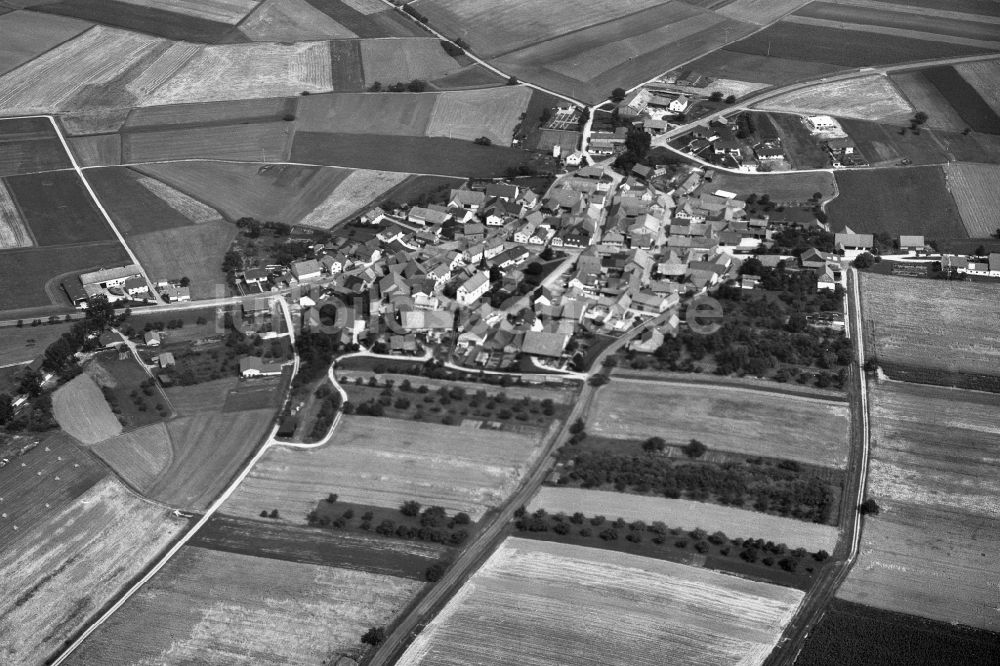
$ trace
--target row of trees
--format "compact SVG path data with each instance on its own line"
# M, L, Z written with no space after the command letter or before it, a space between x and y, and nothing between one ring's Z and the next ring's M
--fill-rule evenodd
M794 465L785 465L754 459L750 462L730 462L724 463L702 462L692 464L686 460L648 454L632 456L606 451L578 451L571 455L568 471L560 477L559 484L593 488L613 488L618 491L715 502L725 505L744 506L760 511L824 524L828 522L834 508L835 495L828 482L810 472L803 471Z

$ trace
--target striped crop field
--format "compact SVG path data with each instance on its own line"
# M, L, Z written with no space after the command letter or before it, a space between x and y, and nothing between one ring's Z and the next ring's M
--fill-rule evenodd
M184 526L186 521L171 518L169 510L139 499L115 478L109 476L45 521L21 532L17 546L0 550L0 636L0 661L6 664L42 663L110 601L161 552Z
M383 194L409 177L407 173L367 170L354 170L312 211L300 220L298 224L323 228L329 228L343 221L360 209L370 204Z
M963 163L950 163L945 166L946 183L955 201L961 216L963 225L971 238L988 238L1000 229L1000 218L997 213L1000 209L1000 166L994 165Z
M874 75L857 79L819 84L780 95L756 106L765 110L806 114L825 114L876 121L898 121L913 113L914 109L886 76Z
M192 222L198 224L221 220L222 218L216 210L207 206L170 186L147 176L139 176L136 181L173 209Z
M1000 59L995 60L987 60L957 64L953 67L976 91L989 105L994 112L1000 114L1000 86L996 85L1000 77Z
M561 512L571 515L578 511L589 517L602 515L611 520L622 518L629 522L640 520L647 522L661 521L671 528L681 528L688 531L702 529L709 533L720 531L732 538L761 539L785 544L791 548L801 547L811 551L825 550L833 553L838 539L838 529L833 526L807 522L785 517L766 514L730 506L724 506L688 500L577 488L543 486L528 507L530 511L541 508L552 514Z
M0 179L0 249L5 249L34 246L34 242L22 216L11 196L9 191L4 182Z
M144 493L169 464L172 456L172 445L164 423L157 423L124 433L94 445L91 449L127 483Z
M509 432L470 429L428 423L376 417L350 416L344 418L331 445L311 450L271 448L221 509L224 513L240 517L257 517L263 507L277 508L283 520L306 524L306 517L318 501L332 492L339 494L341 500L358 504L396 508L409 499L425 505L439 505L450 512L464 511L477 521L489 508L499 505L517 486L541 450L538 438Z
M424 584L414 580L314 564L306 564L187 546L83 645L67 663L79 665L127 663L236 663L291 664L322 663L328 656L361 647L361 637L369 627L387 624Z
M303 0L264 0L258 7L240 26L240 31L253 41L289 42L347 38L358 37L355 33Z
M329 45L324 42L305 42L297 44L255 43L206 46L180 69L174 76L140 103L145 106L226 100L295 96L303 92L328 92L333 89L332 68Z
M441 94L434 106L426 132L427 136L474 139L485 136L495 144L507 146L511 145L514 129L518 125L531 97L531 89L522 86L497 88L468 91L456 91Z
M234 25L238 23L257 6L259 0L118 0L127 4L152 8L216 22Z
M565 544L508 538L413 642L398 663L402 666L463 666L467 664L515 663L532 665L620 663L624 654L634 666L657 666L666 662L695 666L739 663L759 666L769 654L804 596L802 591L744 579L696 567L620 553Z
M93 444L118 435L122 430L122 425L112 412L100 388L88 374L81 374L61 387L53 394L52 405L55 419L65 431L85 444Z

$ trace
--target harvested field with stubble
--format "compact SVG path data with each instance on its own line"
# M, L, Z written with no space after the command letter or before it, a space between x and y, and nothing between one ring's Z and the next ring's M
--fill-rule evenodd
M190 104L184 103L130 109L125 126L126 130L138 131L142 128L153 130L162 130L181 127L195 128L199 126L216 125L257 124L280 121L288 114L294 114L297 100L293 98L277 97L240 100L228 100Z
M264 0L258 7L240 26L240 32L254 41L268 41L289 42L343 38L352 38L358 36L322 12L308 4L305 0Z
M33 246L34 242L22 216L3 181L0 179L0 249L7 249Z
M406 579L310 564L303 564L188 546L70 657L69 664L117 663L122 658L168 664L251 662L273 664L319 663L332 655L361 647L360 638L370 627L389 624L400 610L420 591L424 583Z
M671 662L695 666L736 663L760 666L797 610L804 592L670 562L565 544L508 538L424 629L397 663L401 666L424 664L463 666L474 663L564 664L569 665L619 663L624 653L635 666L662 664L667 654Z
M1000 220L997 215L1000 205L1000 166L993 165L962 163L949 163L945 168L945 177L948 188L951 192L962 218L962 222L970 238L988 238L1000 228Z
M140 103L144 106L212 101L295 96L306 90L311 93L328 92L333 89L330 52L326 42L304 42L299 44L252 43L207 46L191 59L168 81Z
M472 140L482 136L489 138L494 144L510 146L514 131L527 107L532 94L531 89L521 86L505 87L471 91L442 93L438 98L426 129L426 135L468 139Z
M602 389L588 419L587 430L591 434L621 439L642 440L656 436L663 437L668 443L683 445L693 438L701 441L709 448L776 458L785 458L813 464L842 468L846 466L848 453L849 413L845 403L734 387L635 380L616 378Z
M262 409L230 413L205 412L169 421L167 427L173 446L172 458L168 467L148 489L148 495L167 504L195 510L204 509L229 483L238 470L261 444L274 416L274 409Z
M985 60L976 62L956 64L954 68L975 90L990 107L995 112L1000 114L1000 86L996 85L1000 77L1000 60Z
M543 486L529 504L529 512L541 508L552 514L563 512L570 515L578 511L589 517L602 515L611 520L622 518L629 522L641 520L647 523L662 521L669 527L687 530L703 529L710 534L719 530L731 538L762 539L785 544L791 548L803 547L810 551L826 550L833 553L838 539L838 527L807 522L728 506L723 506L681 499L638 495L580 488Z
M866 331L866 355L875 357L880 368L894 379L965 388L1000 391L1000 330L995 323L1000 320L1000 299L996 298L996 286L992 284L909 279L861 272L862 315Z
M0 645L0 661L7 663L42 663L135 577L179 533L185 522L169 518L169 511L139 499L114 478L106 478L42 523L20 531L17 545L0 550L0 633L5 639Z
M476 521L511 493L540 452L540 443L537 438L507 432L467 429L458 427L374 417L348 416L343 419L330 445L311 450L271 448L222 508L223 513L241 517L256 517L263 508L277 508L283 520L303 525L318 500L335 491L342 501L394 509L409 499L425 505L440 505L450 512L465 511Z
M81 167L88 167L113 166L121 163L121 138L119 134L102 134L67 138L67 142Z
M298 102L296 131L313 132L329 132L419 136L424 136L440 95L435 93L335 93L326 95L312 95L301 98Z
M292 138L291 124L283 122L269 122L269 123L198 127L122 133L122 162L126 164L180 160L211 159L253 162L286 161Z
M765 110L809 114L825 114L876 121L904 121L914 112L913 108L886 76L874 75L857 79L820 84L781 95L754 106Z
M162 182L146 176L140 176L137 180L141 185L174 210L193 223L200 224L221 220L221 215L213 209Z
M179 416L190 416L205 412L217 412L221 411L229 393L238 383L238 379L234 376L187 386L177 386L163 389Z
M298 222L302 225L328 229L345 220L351 215L371 203L387 191L408 178L408 174L395 172L364 170L355 170L331 192L326 199Z
M248 216L259 219L294 224L326 200L330 193L353 172L348 169L286 165L235 164L207 161L142 165L138 169L202 201L209 203L233 220Z
M94 444L118 435L122 430L122 426L112 411L99 387L89 375L82 373L55 391L52 397L53 414L55 419L66 432L86 444Z
M118 228L127 238L133 235L192 225L192 220L157 196L140 182L140 178L147 178L127 168L119 167L87 170L87 177L97 196Z
M948 100L938 89L927 81L922 72L918 71L911 71L891 75L892 80L906 97L914 108L928 114L927 127L949 131L960 131L966 128L966 124L958 113Z
M164 423L158 423L120 434L93 446L92 450L129 485L144 494L152 484L169 465L172 454L172 445Z

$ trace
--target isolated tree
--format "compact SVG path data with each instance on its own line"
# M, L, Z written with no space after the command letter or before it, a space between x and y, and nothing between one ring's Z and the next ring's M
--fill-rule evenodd
M409 82L406 87L408 91L413 92L424 92L427 88L427 82L419 79L415 79Z
M382 82L376 81L370 85L368 89L369 92L381 92L383 87Z
M928 114L922 111L918 111L914 116L913 121L915 124L920 125L926 123L929 118Z
M868 498L858 506L858 510L861 515L879 515L880 511L880 507L875 500L871 498Z
M361 637L361 642L376 647L382 644L386 638L386 632L385 627L372 627Z
M516 76L510 76L507 81L507 85L518 85L519 81Z
M661 452L665 450L666 444L665 440L660 437L651 437L643 442L642 447L644 451L651 452Z
M708 447L696 439L691 439L689 443L682 448L684 454L691 458L698 458L704 455Z
M609 378L606 374L598 373L591 376L588 380L588 385L595 387L599 387L604 385L610 382Z
M191 281L189 277L185 276L180 279L180 283L179 281L181 287L187 287L189 286Z
M612 102L621 102L627 94L625 88L618 87L612 90L611 97Z
M421 507L419 503L413 500L410 500L403 503L399 511L405 516L414 517L418 515Z
M975 254L978 256L984 256L988 253L984 245L980 244L975 250Z
M474 142L475 144L485 146L492 146L492 140L488 137L482 136L475 139Z
M279 513L277 509L272 509L269 515L270 518L275 519L279 518Z
M725 103L730 105L734 104L737 100L736 96L732 94L730 94L724 99Z
M445 569L443 565L439 563L436 563L428 567L425 573L425 579L429 582L436 582L440 580L444 573Z
M710 95L709 100L714 102L718 102L723 100L723 93L720 91L713 91Z

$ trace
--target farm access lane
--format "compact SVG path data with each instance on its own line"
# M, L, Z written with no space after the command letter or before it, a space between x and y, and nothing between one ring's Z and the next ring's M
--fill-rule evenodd
M857 366L851 368L851 380L849 387L852 414L859 417L852 419L852 443L841 507L842 522L840 539L834 558L840 560L827 569L805 595L795 616L786 627L778 644L765 662L765 666L794 666L809 633L822 618L838 589L850 571L859 553L862 520L858 508L864 497L866 487L870 438L867 377L864 368L865 358L859 281L856 269L850 268L848 275L849 287L848 291L851 339L856 351ZM845 542L843 536L847 536L850 540Z
M386 666L395 662L424 625L433 618L506 537L508 525L519 507L528 504L554 466L556 444L564 440L572 423L586 415L597 389L585 381L580 395L560 429L551 435L532 470L515 493L499 509L495 515L483 518L490 521L449 567L444 575L427 593L408 609L379 648L366 659L365 666ZM664 313L632 328L601 352L594 361L592 367L601 369L604 358L615 352L639 334L666 321L670 313Z

